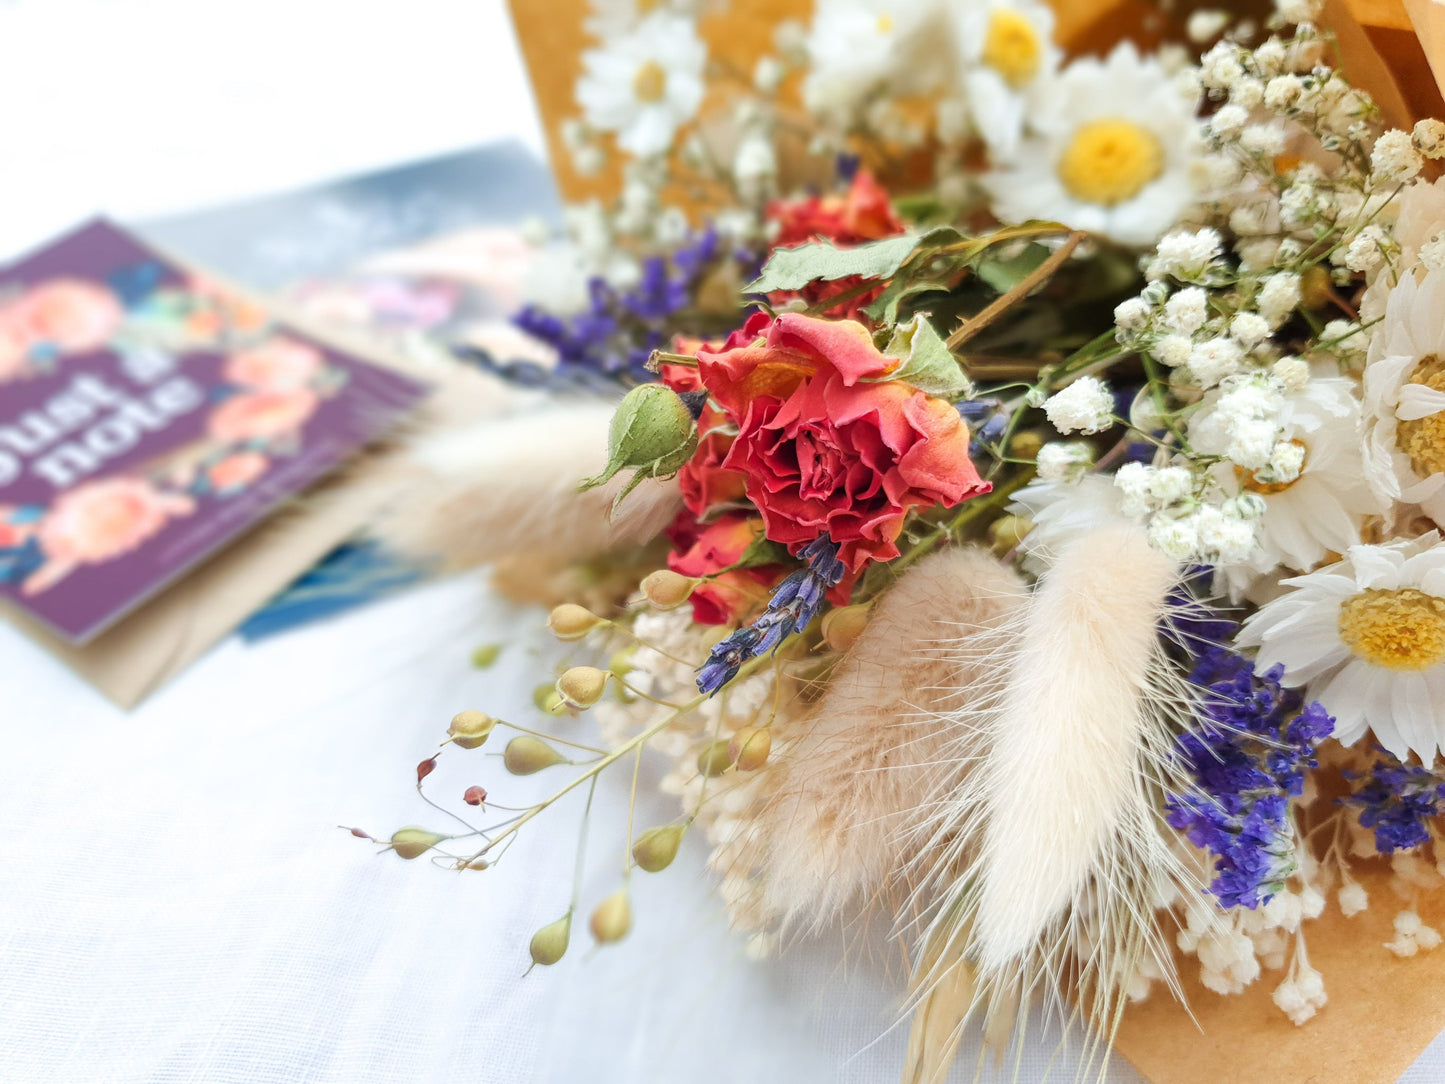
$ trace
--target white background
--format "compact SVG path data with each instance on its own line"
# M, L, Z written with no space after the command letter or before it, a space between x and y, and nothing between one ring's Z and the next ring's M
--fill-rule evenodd
M625 945L594 953L579 920L571 954L559 967L521 978L529 933L559 914L570 894L577 808L546 818L496 871L458 875L378 855L334 826L356 823L383 835L403 823L444 824L412 791L412 766L430 752L453 711L474 706L517 718L550 665L543 641L520 634L542 615L510 610L465 576L253 648L230 640L133 714L117 711L9 628L0 627L0 1073L7 1084L236 1082L250 1084L465 1081L651 1083L895 1081L904 1037L888 1028L892 995L877 965L862 960L843 967L836 943L804 948L765 966L745 962L702 878L700 853L688 848L668 874L635 877L637 927ZM124 218L175 212L513 136L541 146L510 28L496 0L0 0L0 253L12 252L100 209ZM615 887L622 851L623 785L600 788L583 908ZM484 781L497 797L528 793L481 751L448 753L432 781L441 796ZM495 670L476 673L465 661L476 644L510 642ZM1023 1061L1021 1079L1039 1080L1053 1050L1042 1043ZM672 816L661 799L644 803L642 824ZM1410 1079L1441 1079L1422 1064ZM1137 1080L1125 1065L1110 1079Z

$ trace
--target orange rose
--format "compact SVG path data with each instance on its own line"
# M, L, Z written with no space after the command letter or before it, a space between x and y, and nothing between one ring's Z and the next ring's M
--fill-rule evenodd
M249 450L235 453L213 464L207 471L207 479L216 491L223 493L241 490L253 483L269 469L271 461L268 457L258 452Z
M282 392L258 392L238 395L226 400L211 415L207 428L212 438L225 443L239 443L250 440L267 441L297 434L319 405L319 397L305 388Z
M173 516L188 514L195 506L188 498L162 493L144 479L116 477L83 484L61 495L42 521L39 530L39 542L49 561L72 564L104 562L129 552L159 532Z
M260 391L286 392L305 387L321 369L323 362L321 354L309 345L283 337L274 337L229 357L222 372L227 381Z

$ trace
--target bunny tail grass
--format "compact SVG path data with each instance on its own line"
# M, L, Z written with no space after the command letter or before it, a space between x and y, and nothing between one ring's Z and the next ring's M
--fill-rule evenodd
M767 793L752 818L750 837L757 842L751 864L761 884L766 911L783 925L821 927L839 918L850 906L878 904L908 864L908 848L923 810L922 798L960 770L961 761L945 747L952 739L940 719L990 686L989 656L999 648L999 628L1024 608L1028 590L1018 575L981 550L959 549L932 554L907 571L879 600L862 635L837 666L821 700L800 723L800 738L768 768ZM962 637L977 645L965 662L947 647Z
M1062 552L1033 594L1014 651L994 663L1008 672L1000 696L955 721L956 733L983 732L967 748L984 748L984 763L932 802L927 847L920 847L917 904L929 917L915 966L913 1006L922 1010L953 982L951 969L964 962L973 969L973 998L964 1015L981 1014L987 1034L1012 1032L1016 1006L1038 1000L1067 1029L1081 1021L1087 1025L1084 1070L1107 1063L1108 1046L1128 993L1158 977L1180 996L1158 910L1172 901L1201 899L1199 875L1177 856L1163 818L1161 790L1181 785L1171 761L1172 738L1194 713L1195 696L1158 641L1179 571L1132 526L1096 528Z
M407 485L373 530L383 545L407 557L434 562L449 571L524 553L538 563L559 565L592 558L618 545L652 538L672 519L681 504L676 481L648 480L639 485L611 520L608 514L615 494L628 480L622 476L595 490L578 493L578 480L597 471L605 461L612 402L568 403L518 415L461 422L418 439L409 452Z

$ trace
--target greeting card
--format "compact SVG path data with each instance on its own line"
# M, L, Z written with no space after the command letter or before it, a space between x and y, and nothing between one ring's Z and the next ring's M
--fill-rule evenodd
M325 477L419 402L425 386L279 320L264 307L159 254L110 222L95 220L0 273L0 594L71 644L85 644L163 588L240 538L287 501Z

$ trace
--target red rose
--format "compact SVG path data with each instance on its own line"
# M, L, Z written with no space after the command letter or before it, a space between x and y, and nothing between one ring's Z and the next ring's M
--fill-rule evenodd
M840 558L855 573L870 560L889 560L900 554L896 544L907 512L914 507L950 506L990 490L968 459L968 431L954 406L904 383L886 379L901 363L877 351L866 328L852 321L828 321L787 313L774 321L756 313L722 351L699 351L699 376L715 401L737 421L739 430L720 466L746 474L746 494L762 515L768 537L797 551L823 533L840 545Z
M747 512L730 513L709 524L696 524L685 511L668 531L677 549L668 556L668 567L681 575L713 578L695 588L690 599L695 623L707 625L731 624L766 602L771 588L785 573L778 565L772 565L721 572L741 560L746 551L763 533L762 521Z
M851 245L898 235L906 229L905 223L894 212L887 193L866 170L858 170L846 195L815 196L799 200L775 201L767 207L767 217L779 226L774 248L787 248L821 239L842 245ZM799 293L779 292L772 296L774 308L781 308L794 297L802 297L810 307L855 289L864 281L855 275L838 280L812 282ZM883 292L881 285L857 294L825 311L825 315L837 319L854 319Z

